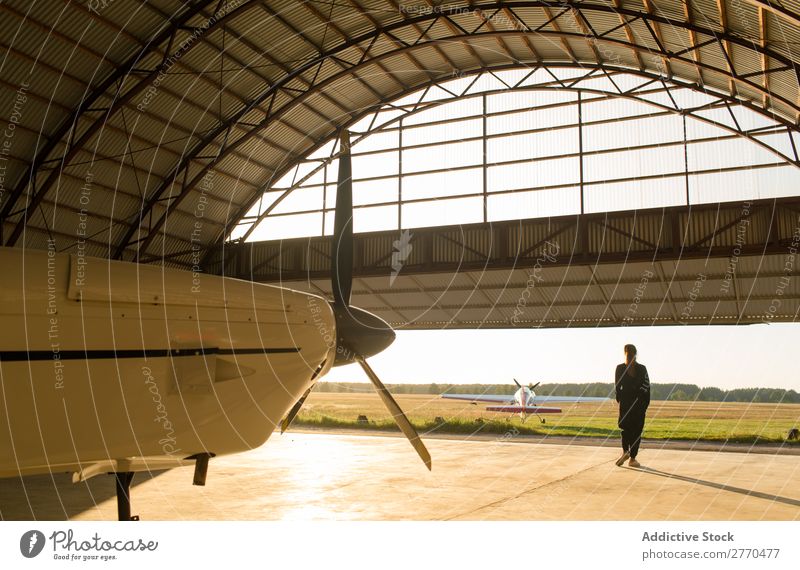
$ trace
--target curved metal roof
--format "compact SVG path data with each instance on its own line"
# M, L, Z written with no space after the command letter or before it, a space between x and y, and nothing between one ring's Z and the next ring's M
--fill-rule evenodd
M87 254L132 259L142 255L154 259L220 242L269 185L301 159L374 108L430 83L478 71L559 64L585 67L603 74L621 70L634 71L658 81L674 81L723 96L731 104L758 110L796 133L800 131L800 2L796 0L620 0L485 2L396 2L392 0L241 0L155 1L99 0L54 2L13 0L0 4L3 56L0 62L0 210L3 245L44 248L52 238L60 250L83 246Z

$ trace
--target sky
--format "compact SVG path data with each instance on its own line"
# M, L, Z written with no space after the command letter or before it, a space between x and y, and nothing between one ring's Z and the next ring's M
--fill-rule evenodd
M600 381L611 382L615 365L624 361L623 344L631 343L637 345L639 362L647 366L653 383L683 382L726 389L749 387L800 389L800 367L797 360L800 347L800 322L733 326L674 326L607 328L422 331L398 331L396 342L382 353L370 359L370 363L384 383L512 383L514 377L521 382L568 383ZM358 366L352 365L333 369L323 381L368 381Z

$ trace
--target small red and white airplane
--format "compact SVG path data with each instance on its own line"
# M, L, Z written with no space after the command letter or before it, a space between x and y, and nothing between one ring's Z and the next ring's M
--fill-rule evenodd
M518 390L512 395L466 394L443 394L441 398L469 401L474 404L478 402L489 402L497 405L486 406L487 411L507 412L513 414L519 414L523 422L527 419L528 414L536 415L542 423L546 422L539 414L554 413L561 413L561 408L541 406L540 403L565 402L597 402L609 400L608 398L598 397L541 396L537 396L534 390L541 382L526 387L521 385L515 378L514 383L518 386Z

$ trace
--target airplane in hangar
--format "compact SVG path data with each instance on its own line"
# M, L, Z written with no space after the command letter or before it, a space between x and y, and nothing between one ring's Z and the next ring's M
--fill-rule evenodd
M115 475L119 520L136 520L130 513L130 486L134 473L195 464L194 484L204 485L210 457L247 451L262 445L279 424L284 431L300 410L316 382L334 366L358 363L429 470L432 458L410 422L366 360L391 345L396 334L383 319L350 305L353 258L352 195L349 132L340 134L340 160L332 252L332 300L286 288L156 266L69 255L49 250L0 249L0 323L0 477L72 471L75 483L106 472Z
M524 422L529 414L536 415L544 425L545 419L540 417L540 414L561 413L563 409L556 407L549 407L543 404L562 402L601 402L609 400L603 397L538 396L533 391L541 382L523 387L515 378L514 382L519 389L512 395L470 394L442 394L441 398L468 401L474 404L485 402L495 404L484 408L488 411L492 411L519 414L520 418Z

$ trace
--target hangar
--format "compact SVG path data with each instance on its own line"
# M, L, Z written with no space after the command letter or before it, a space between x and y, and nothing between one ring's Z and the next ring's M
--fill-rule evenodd
M0 232L5 260L21 252L62 253L61 279L80 281L86 258L99 258L117 273L95 271L95 299L61 291L80 331L76 302L97 303L96 350L77 344L64 353L74 360L101 361L96 370L120 380L119 388L77 374L74 405L19 384L2 397L31 400L34 412L10 422L5 445L30 432L45 394L49 435L24 447L32 473L57 466L81 480L103 472L116 472L121 519L131 515L127 492L133 472L174 464L197 464L195 480L203 482L209 457L261 445L280 421L300 409L315 380L340 357L314 337L307 320L275 325L303 328L305 346L246 347L254 367L256 353L292 362L295 384L271 369L274 392L257 396L272 406L232 417L199 398L180 408L189 393L235 390L229 380L254 374L224 358L238 353L227 335L190 335L191 314L153 316L153 335L123 338L132 347L106 346L125 314L111 319L113 304L167 306L176 288L216 275L290 287L292 300L263 302L270 312L301 311L303 291L334 297L325 317L331 325L352 302L397 329L553 327L795 322L800 308L796 256L800 241L800 70L797 53L800 6L796 0L629 0L462 2L371 0L153 0L94 0L51 3L14 0L0 4L3 56L0 75ZM143 374L172 447L156 446L147 393L129 408L125 374L112 361L148 359L166 361ZM14 261L2 274L5 312L23 322L31 285ZM36 351L10 334L0 360L7 376L50 358L44 335ZM68 446L69 415L91 417L86 402L101 387L111 402L77 440L93 448L85 455ZM224 279L215 282L213 311L236 309L252 333L262 307L247 306L246 288L227 293ZM352 211L351 261L331 245L336 211ZM353 175L346 178L352 204L339 208L343 173L352 161ZM143 275L153 297L144 302L129 291ZM365 361L365 353L354 353L382 395L385 389ZM172 318L189 332L170 336L162 326ZM347 264L346 294L331 275ZM303 348L313 353L313 367L303 368L298 357ZM7 459L1 472L25 472ZM119 427L119 413L138 417Z

